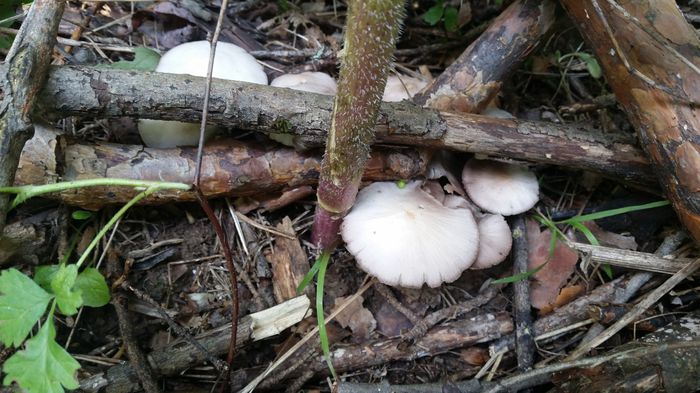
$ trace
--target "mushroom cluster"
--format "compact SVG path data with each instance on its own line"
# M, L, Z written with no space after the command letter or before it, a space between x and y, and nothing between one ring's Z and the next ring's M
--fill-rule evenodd
M493 266L506 259L512 245L511 231L503 216L518 214L527 211L537 203L539 191L536 176L526 169L516 165L484 160L470 159L463 168L462 179L466 191L475 207L465 198L455 194L446 195L438 183L414 181L402 188L391 182L374 183L361 190L353 208L345 218L340 230L348 251L354 255L359 266L385 284L406 287L420 287L424 284L434 287L456 280L467 268L481 269Z
M214 78L233 80L267 85L268 79L261 65L249 54L242 48L230 43L218 42L216 49L212 74ZM144 144L149 147L162 148L170 148L178 146L198 145L200 124L195 123L142 119L139 123L139 131ZM201 77L205 77L207 73L210 51L210 43L206 41L196 41L179 45L173 48L161 57L155 71L164 73L183 74ZM212 136L216 131L216 126L207 126L205 132L205 139Z

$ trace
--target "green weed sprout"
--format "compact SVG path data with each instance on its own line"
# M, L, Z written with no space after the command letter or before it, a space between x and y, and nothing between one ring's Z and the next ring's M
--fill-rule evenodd
M114 179L89 179L77 181L35 186L1 187L0 192L16 194L12 207L34 196L81 187L100 186L130 186L143 190L119 210L99 232L75 264L61 263L57 265L47 265L37 268L33 279L13 267L0 272L0 342L7 347L13 346L19 348L24 342L24 349L18 351L5 361L3 367L4 377L3 384L8 385L15 381L25 391L31 393L63 393L65 389L77 389L79 385L75 375L81 365L55 340L56 332L53 319L56 309L66 316L75 315L81 306L102 307L110 301L109 289L105 279L97 269L90 267L79 270L87 257L105 235L127 211L130 207L154 192L163 189L175 189L186 190L190 188L187 184ZM45 317L44 322L34 336L27 339L36 324Z

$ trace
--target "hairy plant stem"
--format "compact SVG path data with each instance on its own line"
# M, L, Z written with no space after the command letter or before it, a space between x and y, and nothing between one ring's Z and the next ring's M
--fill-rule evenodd
M374 129L394 50L404 12L404 0L354 0L347 3L349 8L344 48L342 53L338 92L335 98L330 130L328 134L317 194L318 201L312 234L312 242L323 251L332 250L339 238L338 233L342 218L353 205L374 136Z

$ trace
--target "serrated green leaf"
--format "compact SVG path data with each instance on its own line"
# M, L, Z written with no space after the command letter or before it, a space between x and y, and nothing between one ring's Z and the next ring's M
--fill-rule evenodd
M434 26L442 19L444 11L443 2L439 2L429 9L423 16L423 20L430 25Z
M65 315L72 315L77 313L78 309L82 304L82 299L81 292L75 289L75 285L77 276L77 267L74 263L69 265L61 265L51 280L51 288L56 297L56 301L60 311Z
M156 52L148 48L142 47L133 48L135 56L134 55L134 60L130 61L123 60L107 65L101 66L105 68L128 70L150 71L154 71L160 59L160 55Z
M50 318L33 338L29 339L26 343L25 349L14 354L3 364L3 371L7 374L3 381L6 386L16 381L24 391L31 393L63 393L64 389L75 389L80 387L75 375L81 365L55 341L55 330L53 322Z
M77 210L72 212L72 218L75 220L86 220L92 217L92 212L91 212L84 210Z
M445 8L443 16L444 20L445 29L452 32L457 31L459 27L458 18L458 9L450 6Z
M74 288L81 292L83 304L90 307L101 307L108 303L110 299L109 289L103 275L96 268L85 268L78 276Z
M6 346L14 345L16 347L20 346L31 330L44 313L52 296L41 288L28 277L16 269L3 270L0 276L0 340Z

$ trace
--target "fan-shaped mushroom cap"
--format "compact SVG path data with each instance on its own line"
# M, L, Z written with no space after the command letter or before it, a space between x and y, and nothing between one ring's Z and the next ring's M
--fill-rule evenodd
M393 75L388 77L382 100L386 102L398 102L406 99L410 99L427 85L428 83L419 79L406 76L395 76Z
M510 229L503 216L496 214L488 214L478 220L477 222L479 233L479 248L478 255L476 260L470 269L485 269L497 265L507 258L512 246L512 237Z
M267 77L261 65L243 49L233 44L220 42L217 45L212 74L214 78L234 80L259 84L267 84ZM170 148L178 146L194 145L198 144L200 123L187 123L172 121L141 119L139 123L139 130L143 141L146 146L158 148ZM156 69L157 72L177 74L185 74L202 77L206 77L210 51L210 43L206 41L195 41L176 46L162 56ZM207 126L205 132L205 140L212 136L216 130L216 126Z
M272 86L285 88L327 95L335 95L337 91L337 85L334 79L327 74L320 72L304 72L296 74L285 74L278 77L273 80L270 85Z
M407 287L420 287L425 283L432 287L438 287L441 283L455 281L475 260L478 248L478 230L472 214L468 209L454 209L446 208L420 187L420 182L410 182L403 189L391 182L378 182L364 188L358 195L356 203L342 224L341 232L347 248L355 257L360 267L386 284Z
M527 211L535 205L539 198L539 188L536 176L525 167L504 163L486 160L472 159L466 163L462 173L462 180L468 195L475 204L488 212L500 214L505 216L517 214Z

